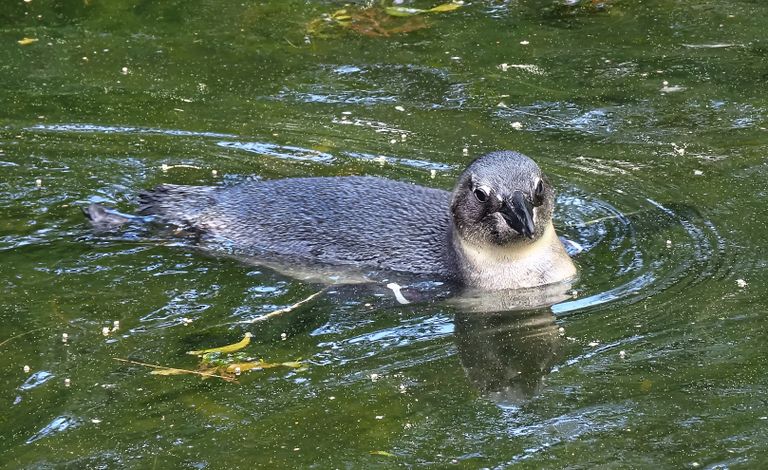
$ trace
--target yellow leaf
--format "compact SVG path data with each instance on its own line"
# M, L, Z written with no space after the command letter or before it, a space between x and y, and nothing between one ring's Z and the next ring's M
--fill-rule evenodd
M149 373L152 375L160 375L165 376L176 375L180 375L194 373L188 370L169 368L161 369L154 370Z
M381 450L377 450L375 451L371 451L370 454L373 455L377 455L389 457L396 457L396 455L386 451Z
M284 362L280 365L291 368L295 368L297 369L302 367L303 365L304 364L299 361L291 361L287 362Z
M448 12L453 11L461 7L463 4L456 2L451 2L435 6L427 11L435 13L442 12Z
M427 10L397 6L391 6L385 8L385 12L391 16L402 17L406 17L418 15L426 12Z
M37 38L30 38L26 37L22 39L17 41L18 43L19 44L23 46L26 45L32 44L39 41L38 40Z
M197 355L199 356L210 353L229 353L238 351L246 347L250 343L252 335L250 332L247 332L242 340L237 343L220 347L201 350L192 351L188 351L187 354L192 355Z

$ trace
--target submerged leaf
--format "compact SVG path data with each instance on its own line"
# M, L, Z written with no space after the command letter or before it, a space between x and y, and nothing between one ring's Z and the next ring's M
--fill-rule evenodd
M250 342L252 335L250 332L247 332L242 340L237 343L219 347L201 350L192 351L188 351L187 354L192 355L196 355L201 356L205 354L214 353L228 353L235 352L246 347Z

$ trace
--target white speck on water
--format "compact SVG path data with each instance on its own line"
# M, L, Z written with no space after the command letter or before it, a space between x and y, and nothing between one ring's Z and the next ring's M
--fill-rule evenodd
M219 172L215 169L211 170L211 173L213 177L217 177L218 173Z
M516 121L511 124L511 127L516 130L521 130L523 127L522 123L518 122L520 121Z
M434 179L436 176L436 171L435 169L431 169L430 171L430 175L431 179Z
M283 341L287 340L287 333L283 332L280 336L282 341Z
M39 178L35 180L35 183L36 187L41 187L42 185L42 180Z
M340 114L345 115L350 115L353 113L350 111L344 111Z
M123 75L127 75L129 72L129 71L128 67L125 66L121 68L121 72Z
M672 241L670 240L666 240L666 245L668 248L672 246Z
M405 108L403 106L397 105L399 106L395 106L395 110L403 112L405 111Z
M62 342L65 343L68 341L68 333L62 333Z
M102 335L104 336L108 336L110 333L110 328L105 326L105 327L102 328Z
M66 387L70 387L71 383L71 380L69 378L65 378L64 381L64 386Z
M626 357L626 352L623 350L622 349L619 353L620 358L623 359Z
M336 397L335 396L331 396L330 395L329 400L335 400Z
M738 279L737 278L736 283L739 288L744 288L749 284L743 279Z
M701 176L703 175L703 171L699 170L694 170L693 173L695 176Z
M588 346L593 347L595 347L599 345L600 343L599 341L595 340L588 343Z
M391 139L390 142L390 144L395 144L399 141L396 139Z
M31 369L30 370L30 366L26 365L23 368L24 373L29 373Z
M671 93L678 92L686 90L686 87L679 85L671 85L669 86L665 85L659 90L663 93Z
M376 418L374 419L380 420L384 419L384 416L382 415L378 415L374 417Z
M392 290L397 301L401 304L408 304L410 303L403 295L401 291L401 286L396 283L390 283L385 286Z
M528 45L531 43L527 40L524 40L519 42L521 43L519 44L524 45Z
M102 422L102 420L94 418L95 419L91 419L91 422L94 424L98 424Z
M563 327L559 327L558 330L559 336L564 336L565 334L565 328Z
M376 161L382 166L384 166L387 162L387 158L384 156L380 156L376 158Z
M372 382L376 382L379 378L379 374L375 373L371 373L369 376Z
M192 319L185 317L184 317L180 319L182 320L181 321L184 326L186 326L192 323L193 321Z
M463 148L462 150L462 154L465 156L467 156L469 152L468 148Z

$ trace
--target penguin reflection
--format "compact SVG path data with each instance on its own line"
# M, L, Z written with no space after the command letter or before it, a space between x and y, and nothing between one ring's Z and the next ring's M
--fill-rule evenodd
M529 310L517 310L503 308L503 300L497 299L495 311L487 305L482 309L468 308L465 301L455 316L455 340L460 361L471 384L484 396L501 406L520 406L539 392L546 376L558 359L562 344L562 340L549 307L539 307ZM520 292L505 300L520 299ZM552 297L552 301L564 298L564 294Z

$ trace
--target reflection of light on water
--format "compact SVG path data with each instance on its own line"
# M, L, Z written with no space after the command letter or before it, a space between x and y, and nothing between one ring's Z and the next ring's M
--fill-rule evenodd
M209 132L202 132L182 130L166 129L119 126L107 126L88 124L56 124L50 125L40 124L28 128L34 130L39 130L65 132L99 133L106 134L155 134L175 136L192 136L222 138L235 137L234 135L228 134Z
M261 142L239 142L221 141L216 144L221 147L231 148L278 158L287 159L309 161L324 163L330 163L335 159L332 155L327 153L295 146L285 146L271 143Z
M76 418L68 416L58 416L42 429L26 440L26 444L30 444L43 438L68 430L70 428L75 427L80 423Z
M555 315L560 315L585 308L599 305L619 299L625 298L630 295L639 292L644 288L653 285L655 278L652 273L646 273L621 286L583 298L575 300L563 302L556 304L551 307L552 311Z

